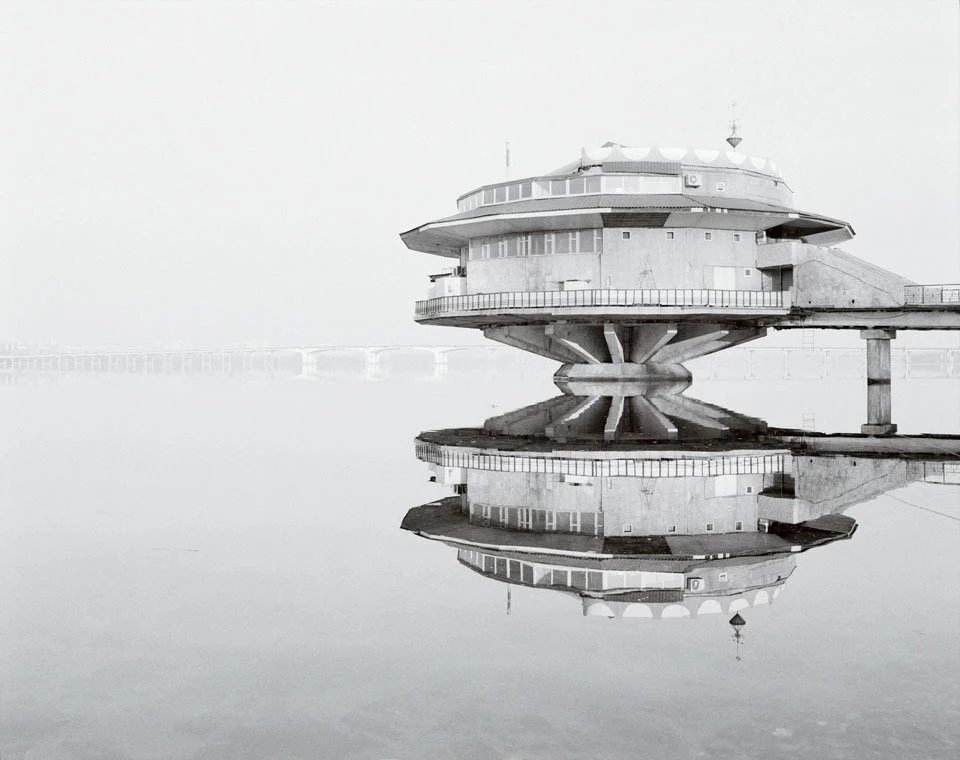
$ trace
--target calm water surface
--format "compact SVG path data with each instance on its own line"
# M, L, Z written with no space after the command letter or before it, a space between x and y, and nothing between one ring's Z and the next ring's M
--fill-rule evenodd
M853 538L803 553L775 605L751 609L739 662L725 614L686 620L630 621L585 618L575 597L516 586L506 615L506 586L457 564L456 550L398 529L408 508L450 495L414 456L413 439L423 429L479 425L488 417L556 395L547 371L529 372L509 363L502 367L456 366L441 380L413 368L370 383L343 374L326 380L148 377L29 379L0 388L4 424L0 470L0 759L82 758L556 758L687 757L952 758L960 754L960 487L917 483L847 510L860 526ZM863 420L863 380L697 382L688 394L785 427L815 420L820 431L855 431ZM894 381L894 415L903 433L960 431L955 379Z

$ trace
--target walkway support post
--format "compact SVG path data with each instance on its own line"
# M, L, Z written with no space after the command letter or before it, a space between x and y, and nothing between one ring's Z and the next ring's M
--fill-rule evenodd
M888 329L867 329L860 332L861 337L866 340L867 370L867 424L861 425L861 433L868 435L888 435L896 432L897 426L892 423L891 372L891 362L890 343L896 336L896 331Z

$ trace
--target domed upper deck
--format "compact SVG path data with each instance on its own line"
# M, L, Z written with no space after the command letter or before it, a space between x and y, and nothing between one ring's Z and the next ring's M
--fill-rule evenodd
M485 185L460 196L457 214L422 225L400 235L406 245L413 250L455 257L471 238L506 232L525 232L566 227L590 227L623 226L624 219L643 227L700 227L765 232L772 237L831 244L850 239L854 232L846 222L811 213L797 212L793 206L793 194L774 161L735 151L658 147L636 148L609 142L597 148L582 148L580 158L546 174Z
M462 212L518 200L604 194L636 195L674 193L728 197L792 207L792 193L774 161L733 151L659 147L631 147L613 143L607 143L597 148L582 148L580 158L545 175L486 185L458 198L458 210Z

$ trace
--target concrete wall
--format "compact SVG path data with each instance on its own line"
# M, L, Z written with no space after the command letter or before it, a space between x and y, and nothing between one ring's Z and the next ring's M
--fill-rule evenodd
M685 573L685 578L697 577L704 580L704 590L688 596L708 596L732 594L744 589L771 586L789 577L796 568L796 555L788 554L767 559L759 559L752 561L745 559L732 559L713 562L693 568ZM721 573L726 575L726 580L720 580Z
M683 166L683 176L692 173L700 174L703 182L699 188L687 187L685 181L681 191L686 195L721 197L752 200L786 207L793 208L793 193L782 180L767 175L751 174L734 169L723 169L694 166ZM717 183L722 183L726 186L722 191L717 189Z
M742 532L755 532L757 525L757 497L763 486L763 475L728 475L717 477L661 478L602 478L603 489L604 532L606 536L639 535L695 535L707 533L707 523L712 523L714 533L735 532L737 521L742 522ZM628 526L633 529L628 533L624 528Z
M603 533L607 536L642 535L695 535L707 532L707 523L712 523L714 533L736 532L737 521L742 523L741 530L746 533L755 531L758 517L758 496L764 485L764 475L727 475L715 477L657 478L586 478L577 485L557 475L467 470L468 496L472 516L474 507L518 507L561 512L602 513ZM535 521L543 518L534 514Z
M599 272L603 288L645 289L665 289L676 288L711 289L715 287L714 267L731 267L736 269L735 290L761 290L762 278L756 267L757 242L752 231L739 232L698 228L605 228ZM707 232L711 233L712 241L704 239ZM629 232L629 239L624 239L623 232ZM669 239L667 232L673 233L673 239ZM735 241L735 235L739 235L741 240Z
M912 283L904 278L837 249L801 244L795 251L793 271L792 304L797 307L852 307L897 306L904 304L904 286Z
M561 475L537 473L520 473L485 471L469 469L467 473L468 497L471 505L484 505L585 512L600 512L600 493L596 478L588 484L576 485L570 482L564 482Z
M562 281L577 279L589 281L589 287L599 289L712 289L717 286L714 267L731 267L735 269L735 290L762 290L766 281L768 289L776 284L770 277L764 278L756 267L757 245L753 232L694 228L605 228L603 232L602 253L560 254L474 260L468 263L467 293L481 293L560 290ZM706 232L712 233L712 240L705 240ZM629 239L624 239L623 232L629 232Z
M600 253L574 253L530 256L513 258L495 258L469 261L467 272L467 293L480 293L548 291L561 290L561 281L577 279L590 280L590 288L599 288Z
M801 521L841 511L912 482L911 474L917 470L908 468L909 462L904 460L843 456L833 457L808 457L794 456L793 469L795 476L795 491L797 499L806 504L805 513L800 517Z

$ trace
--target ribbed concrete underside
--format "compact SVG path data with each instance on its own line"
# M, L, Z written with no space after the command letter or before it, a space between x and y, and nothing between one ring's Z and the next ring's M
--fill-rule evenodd
M597 324L577 324L560 322L543 325L523 325L491 327L484 330L485 337L561 362L565 365L558 374L558 379L572 379L589 381L621 381L635 379L689 379L689 373L680 366L683 362L765 336L766 328L713 323L663 323L625 324L608 322Z

